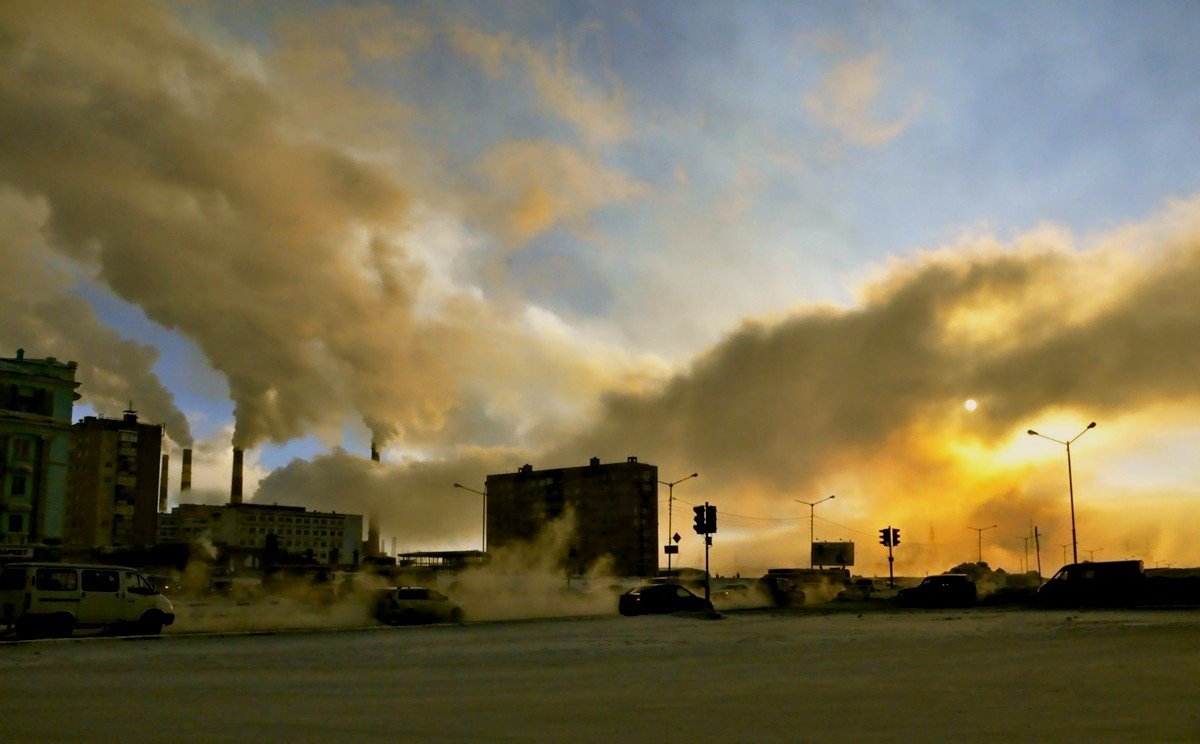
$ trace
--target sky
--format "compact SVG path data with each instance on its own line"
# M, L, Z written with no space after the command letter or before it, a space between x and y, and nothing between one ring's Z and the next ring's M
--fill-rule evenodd
M977 558L980 526L985 560L1013 571L1025 566L1025 538L1037 526L1044 563L1056 568L1071 541L1065 448L1026 431L1066 441L1097 421L1070 449L1080 556L1200 566L1188 528L1200 515L1200 296L1200 47L1195 3L417 2L129 2L77 5L13 1L0 7L0 348L80 362L77 414L118 415L131 401L143 419L165 424L171 452L195 448L194 501L226 499L232 445L246 448L249 499L371 514L402 550L469 548L478 543L479 501L452 486L522 466L566 467L637 456L680 484L670 532L662 490L661 534L690 532L690 504L712 501L722 515L712 563L726 573L806 563L810 502L837 495L813 510L816 540L855 540L860 572L887 572L878 528L901 528L896 570L921 573ZM698 565L702 541L688 534L680 560ZM372 440L384 451L381 466L366 459Z

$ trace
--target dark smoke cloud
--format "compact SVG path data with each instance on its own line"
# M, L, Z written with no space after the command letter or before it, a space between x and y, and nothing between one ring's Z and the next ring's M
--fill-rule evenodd
M681 494L692 502L710 499L732 513L796 515L793 498L848 488L837 507L866 518L882 513L911 525L920 544L927 526L938 524L948 544L966 543L965 524L1004 522L1006 532L989 537L1016 557L1016 539L1034 519L1043 530L1060 534L1066 529L1065 484L1059 463L1047 470L1027 461L1009 465L975 461L953 449L961 442L987 453L1018 436L1049 412L1071 410L1082 421L1134 415L1152 401L1194 406L1200 397L1200 293L1200 200L1173 206L1162 215L1082 251L1062 235L1042 231L1007 246L984 240L897 263L870 286L858 308L805 310L777 323L749 322L655 392L610 395L592 425L530 454L536 468L581 465L594 454L609 462L632 454L659 465L663 474L702 472ZM1092 534L1116 533L1119 511L1092 503ZM436 466L450 480L455 463L411 465L413 477ZM981 407L966 420L962 400L978 398ZM395 473L397 490L422 493L401 484L409 476L403 468ZM1142 529L1142 542L1159 539Z
M61 6L21 2L4 4L0 23L0 179L47 200L54 246L94 268L99 278L124 299L141 307L151 319L194 339L213 366L226 375L237 407L237 444L284 440L339 426L343 409L361 410L379 439L394 437L403 427L435 425L451 391L440 371L439 361L412 318L413 289L421 279L394 236L403 223L407 198L385 172L303 135L264 83L185 31L159 6L139 2Z
M164 424L168 435L183 446L192 444L188 421L174 403L173 395L165 388L152 369L159 355L156 349L121 337L99 321L89 303L67 291L76 283L70 271L48 259L44 229L48 211L44 205L0 186L0 294L4 299L4 309L0 319L0 354L13 356L17 348L24 348L28 357L55 357L62 361L76 361L81 400L92 405L100 414L115 417L132 402L143 420Z
M480 392L508 384L512 409L526 408L523 396L551 394L566 416L627 373L638 376L646 364L621 353L578 354L581 340L528 316L525 307L494 308L473 292L440 284L431 291L427 266L446 262L410 249L411 197L396 174L429 173L434 158L412 143L382 151L383 135L402 140L410 111L352 83L353 62L400 58L428 44L426 32L385 10L332 11L279 23L279 47L267 58L193 34L162 5L133 1L64 7L32 2L6 3L0 10L0 180L47 204L48 247L145 312L151 320L194 341L209 364L226 377L235 412L234 443L243 447L312 435L338 439L351 414L360 417L380 444L400 439L437 446L475 421L497 422L496 406ZM504 175L520 167L511 157L488 160L496 201L518 211L520 198L503 197L507 190L563 193L562 185L614 182L586 177L594 163L558 147L551 169L510 188ZM564 218L558 210L535 225L539 231ZM622 181L588 209L620 196ZM513 346L538 350L519 360ZM508 425L508 435L517 436L524 423ZM437 299L420 307L424 293Z

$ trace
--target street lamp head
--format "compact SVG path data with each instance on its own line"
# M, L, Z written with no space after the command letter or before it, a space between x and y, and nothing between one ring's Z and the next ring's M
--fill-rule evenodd
M1091 429L1097 426L1096 421L1092 421L1087 427L1087 429Z
M453 487L459 488L463 488L463 487L459 482L458 484L457 482L453 484Z
M1027 431L1027 434L1033 436L1039 436L1039 434L1035 431L1031 429Z
M694 473L689 477L698 477L698 473ZM1094 426L1094 422L1092 425Z

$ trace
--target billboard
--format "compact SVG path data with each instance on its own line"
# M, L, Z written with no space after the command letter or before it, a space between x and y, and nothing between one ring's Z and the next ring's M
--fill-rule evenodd
M845 567L854 565L854 542L813 542L811 546L811 566L834 566Z

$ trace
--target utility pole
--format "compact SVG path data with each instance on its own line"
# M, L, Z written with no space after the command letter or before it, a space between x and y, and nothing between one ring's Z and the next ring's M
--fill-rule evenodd
M698 473L694 473L685 477L672 482L658 481L659 484L668 485L669 490L668 505L668 538L671 539L674 533L672 524L673 516L673 486L693 478L698 477ZM678 550L677 545L667 545L663 548L667 556L667 567L668 573L671 569L671 555Z
M1017 539L1023 539L1024 549L1024 555L1022 567L1022 573L1028 572L1028 547L1031 536L1024 536Z
M1037 571L1039 579L1042 577L1042 569L1040 557L1040 534L1037 526L1035 524L1034 529L1035 552L1037 560Z
M978 563L982 565L982 532L997 527L995 524L987 527L967 527L970 529L977 531L978 543Z
M1062 562L1063 560L1063 565L1066 565L1066 548L1072 545L1069 543L1067 544L1059 544L1063 551Z
M812 557L812 547L814 539L815 506L831 499L835 498L835 494L815 502L806 502L795 498L794 501L810 506L810 558L809 567L814 568Z

